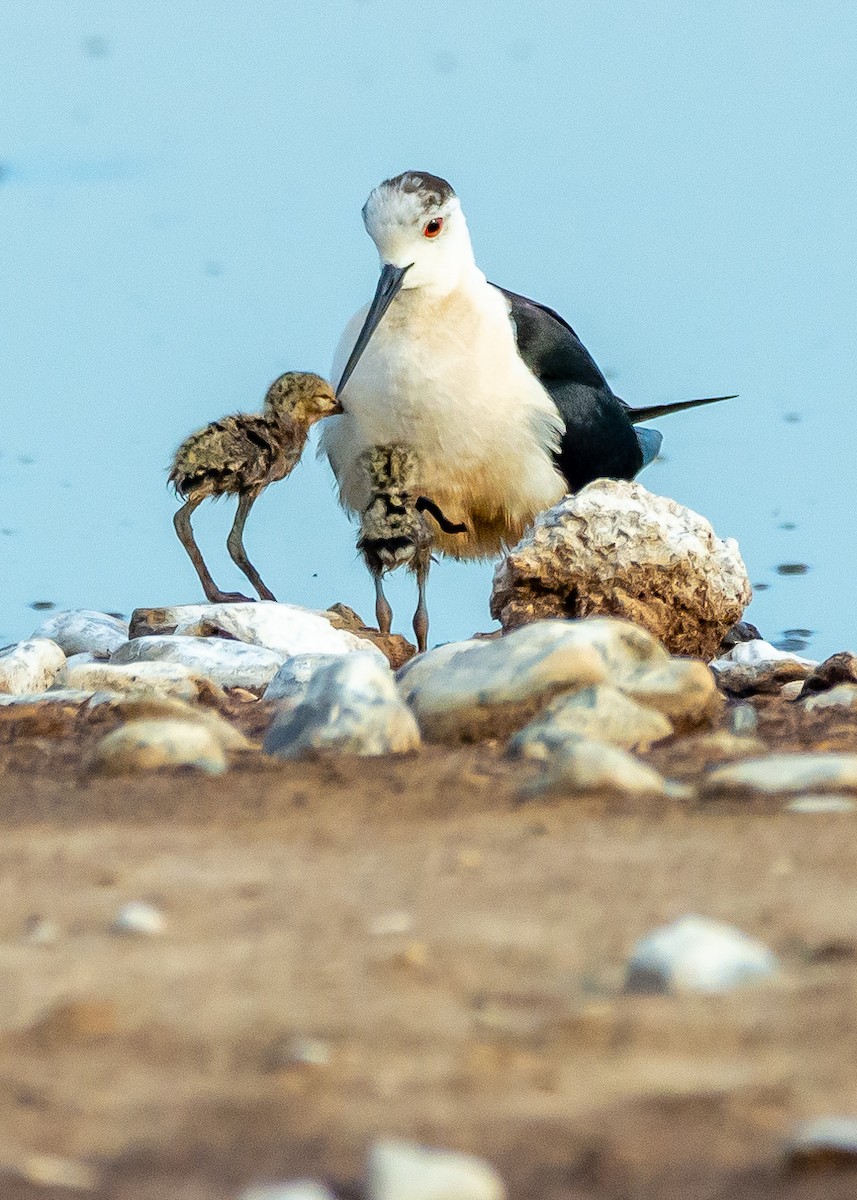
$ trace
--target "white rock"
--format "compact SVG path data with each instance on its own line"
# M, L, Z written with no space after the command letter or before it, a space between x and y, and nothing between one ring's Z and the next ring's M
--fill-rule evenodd
M756 982L774 975L778 969L777 959L762 943L721 922L691 914L657 930L637 943L632 952L626 974L626 990L633 992L692 992L715 993L727 991L741 985Z
M544 617L609 614L630 619L655 635L673 653L711 659L728 631L740 619L752 593L736 541L719 539L706 519L670 499L654 495L637 482L600 479L538 516L529 534L497 565L490 611L508 629Z
M189 767L211 774L219 774L226 770L227 765L224 750L207 727L182 720L156 718L132 720L102 738L95 748L89 765L92 769L105 774L135 773L165 767Z
M287 707L295 707L305 696L310 680L317 670L328 666L340 656L326 654L304 654L287 658L262 695L262 700L279 700L281 709Z
M53 640L39 638L27 640L0 649L0 693L19 694L39 693L48 690L65 664L65 654Z
M100 692L93 695L87 706L87 714L94 718L102 717L106 711L118 716L125 722L142 719L159 719L182 720L207 729L224 751L230 752L250 750L252 745L245 735L214 709L196 704L190 704L180 699L151 693L112 693Z
M753 639L736 643L727 654L714 662L752 663L776 661L793 661L811 667L818 666L817 660L805 658L788 651L782 651L763 639Z
M414 1143L392 1139L377 1141L370 1151L366 1184L366 1200L505 1200L506 1189L497 1171L485 1161L471 1155L427 1148Z
M114 664L125 664L143 662L169 662L183 664L195 674L201 675L222 687L241 687L260 692L267 686L281 665L285 656L279 652L233 640L169 635L136 638L126 643L115 652L110 661Z
M263 747L267 753L280 757L296 757L326 752L350 753L367 756L409 752L419 747L420 737L416 721L400 697L393 677L385 662L382 666L373 655L353 654L338 659L313 673L303 700L296 707L278 713L266 734Z
M841 683L824 692L808 696L803 702L803 707L808 711L812 711L829 708L857 709L857 684Z
M685 730L709 721L719 713L723 702L717 688L717 682L710 668L699 659L670 658L664 666L639 673L622 683L622 690L633 700L647 708L657 710L670 720L677 729Z
M308 1180L301 1180L288 1183L260 1185L251 1187L240 1194L237 1200L336 1200L332 1192L320 1183Z
M676 785L670 785L658 772L639 761L622 749L595 741L580 739L576 741L569 740L557 754L549 760L546 773L523 786L519 793L521 799L550 795L562 796L598 793L616 793L629 797L657 797L682 794Z
M111 930L114 934L136 936L154 936L163 932L165 925L164 917L161 911L153 905L142 901L133 901L125 904L120 908L111 926Z
M187 700L197 700L199 693L197 677L190 668L180 663L164 662L141 662L134 664L96 662L75 665L67 664L58 679L58 683L67 688L96 691L110 691L116 693L152 693Z
M21 707L37 703L41 705L72 706L81 706L91 700L96 694L91 691L64 689L51 689L47 692L29 693L23 693L15 695L0 695L0 707Z
M784 806L784 811L808 814L848 813L857 811L857 800L846 796L832 794L834 795L806 795L790 801Z
M372 935L380 937L405 934L413 929L414 923L412 915L408 912L403 910L396 910L376 916L370 923L369 931Z
M106 659L128 639L129 622L94 610L81 610L58 611L45 620L33 634L33 638L48 638L56 642L67 656L88 652L101 659Z
M718 767L706 774L701 781L700 793L703 798L711 798L719 795L732 796L786 796L810 792L846 792L857 791L857 754L823 752L819 753L797 753L773 755Z
M509 753L533 759L549 760L570 742L574 743L583 738L611 744L626 750L646 751L654 743L672 735L672 723L659 712L641 706L616 689L604 683L556 698L531 722L516 734L509 743Z
M799 1124L786 1147L786 1157L792 1166L805 1167L818 1166L832 1168L857 1165L857 1117L826 1116L808 1120Z
M666 652L650 635L627 622L606 618L581 621L540 621L520 629L502 638L470 641L442 646L418 657L397 673L401 692L414 711L424 735L433 741L469 741L502 736L521 728L554 697L609 680L620 687L641 672L668 663Z
M176 606L171 608L150 610L137 609L132 616L132 631L135 636L169 630L179 635L212 637L225 634L242 642L270 649L281 655L281 661L287 657L306 654L327 654L339 656L356 652L368 653L386 664L387 660L381 651L370 642L348 631L335 628L324 614L295 605L266 601L247 603Z

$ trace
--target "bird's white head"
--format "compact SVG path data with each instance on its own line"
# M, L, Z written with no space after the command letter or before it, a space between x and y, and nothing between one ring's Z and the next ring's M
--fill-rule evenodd
M457 196L448 181L426 172L407 171L378 185L371 193L363 209L364 223L378 250L382 268L389 265L406 271L401 283L403 291L422 287L443 296L455 289L463 276L475 264L467 223Z
M371 193L363 209L366 228L378 248L381 264L381 275L364 323L338 383L337 394L342 392L372 335L399 291L421 289L442 297L454 291L475 265L467 224L458 199L450 185L443 179L425 172L409 171L379 184Z

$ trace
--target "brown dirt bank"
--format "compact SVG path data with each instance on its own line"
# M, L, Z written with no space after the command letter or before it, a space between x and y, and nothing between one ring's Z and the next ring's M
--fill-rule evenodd
M605 798L519 806L514 787L533 768L504 761L496 748L428 749L405 760L282 764L252 758L217 780L171 773L129 781L89 780L79 770L89 733L72 717L11 717L0 717L0 953L0 1169L0 1196L12 1200L231 1200L250 1181L314 1174L355 1197L367 1146L378 1135L396 1133L485 1155L497 1164L519 1200L851 1198L857 1193L857 1175L794 1176L781 1168L781 1143L797 1118L818 1113L857 1113L857 886L856 817L784 814L780 804L630 805ZM776 984L713 999L624 996L621 972L632 942L653 926L689 910L720 918L760 937L781 956L785 969ZM760 702L761 736L776 747L857 749L857 720ZM94 1165L100 1178L89 1190L40 1186L19 1177L29 1154L51 1154ZM122 939L107 932L120 903L150 899L166 914L167 930L155 939ZM676 740L647 756L678 778L693 778L705 761L692 740ZM297 1064L288 1048L294 1035L324 1039L331 1051L326 1064ZM260 706L232 701L229 715L253 735L265 721ZM24 940L27 920L35 914L56 923L59 934L43 945ZM372 923L403 911L413 919L409 931L379 933Z

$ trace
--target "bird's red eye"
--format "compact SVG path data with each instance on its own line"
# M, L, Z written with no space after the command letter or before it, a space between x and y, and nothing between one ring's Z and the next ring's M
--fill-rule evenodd
M429 239L437 237L440 233L443 227L443 218L438 217L428 221L423 230L424 236Z

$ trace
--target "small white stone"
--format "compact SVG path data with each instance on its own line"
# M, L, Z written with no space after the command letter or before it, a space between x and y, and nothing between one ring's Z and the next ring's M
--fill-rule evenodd
M791 1165L802 1166L822 1165L831 1166L857 1163L857 1117L826 1116L807 1120L798 1125L786 1148L786 1156Z
M201 675L222 687L242 687L261 692L276 674L285 657L282 653L239 641L213 637L209 638L170 635L138 637L124 644L111 658L112 664L126 664L144 662L171 662L186 665L195 675Z
M290 1038L281 1051L281 1061L283 1065L319 1067L329 1065L332 1054L330 1043L319 1038L301 1034L297 1034Z
M165 920L161 911L152 904L141 901L132 901L123 905L118 912L111 926L111 932L122 935L155 936L163 932L165 925Z
M336 1200L332 1192L320 1183L308 1180L301 1180L287 1183L268 1184L253 1186L241 1193L237 1200Z
M56 642L68 657L88 651L100 659L106 659L122 644L128 640L129 622L100 612L82 609L61 611L53 614L42 623L32 636L36 638L48 638Z
M558 796L584 794L616 793L630 797L665 797L669 795L683 796L683 791L675 792L659 773L620 748L591 740L568 741L558 753L548 761L546 773L535 780L524 785L518 795L522 800L552 794Z
M857 684L841 683L824 692L808 696L803 705L807 712L829 708L857 709Z
M183 664L167 662L142 662L127 665L97 661L83 664L67 664L58 681L63 686L74 689L98 691L108 690L117 693L152 693L187 700L197 700L199 692L196 674Z
M776 661L793 661L812 668L818 665L818 661L810 659L797 655L792 652L780 650L763 639L753 639L748 641L739 642L734 645L729 652L713 663L712 667L716 670L716 664L725 662L740 663L754 663Z
M0 693L18 695L44 692L52 685L65 664L65 655L59 646L52 640L41 638L16 643L0 650Z
M857 810L857 800L843 795L806 795L790 801L784 807L784 811L808 814L850 813Z
M549 760L569 743L584 738L614 745L626 750L646 751L656 742L671 736L673 729L670 720L659 712L643 707L615 688L602 684L559 697L550 703L539 716L516 734L508 745L511 754L539 760Z
M789 701L796 700L800 695L804 685L804 681L799 679L788 682L782 685L779 693L781 698Z
M375 1143L370 1152L366 1184L366 1200L505 1200L506 1189L498 1173L490 1164L474 1156L452 1151L437 1150L402 1140L384 1139Z
M92 769L104 774L126 774L168 767L189 767L211 774L219 774L226 770L227 764L224 750L210 730L204 725L171 718L133 719L102 738L95 748L89 764Z
M33 915L26 920L22 935L22 941L29 945L37 946L51 944L58 939L60 932L59 927L54 921L39 915Z
M721 922L691 914L657 930L637 943L632 952L626 974L626 990L633 992L689 992L718 993L772 976L778 969L777 959L762 943Z
M266 753L281 757L291 758L329 752L373 756L408 752L417 749L420 743L419 731L413 716L401 699L388 666L380 664L374 656L355 654L339 658L316 671L309 682L304 699L295 707L278 713L267 732L263 747Z
M707 773L701 781L700 793L705 799L720 795L753 796L787 796L809 792L846 792L857 791L857 754L820 752L771 755L718 767Z

